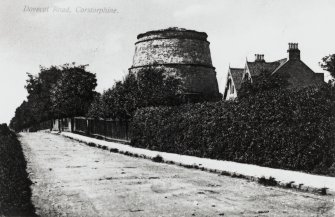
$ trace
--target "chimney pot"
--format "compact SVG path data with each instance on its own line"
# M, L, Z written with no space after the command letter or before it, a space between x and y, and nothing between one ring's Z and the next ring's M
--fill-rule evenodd
M255 54L255 62L259 62L264 61L264 55L262 54Z
M298 43L289 43L289 48L287 52L289 53L289 60L300 60L300 50L298 48Z

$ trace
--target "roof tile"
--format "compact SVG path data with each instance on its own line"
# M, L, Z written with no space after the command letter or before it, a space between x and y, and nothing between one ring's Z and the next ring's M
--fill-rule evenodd
M244 69L242 68L230 68L230 70L232 77L233 81L235 85L236 90L239 90L241 86L243 74L244 73Z

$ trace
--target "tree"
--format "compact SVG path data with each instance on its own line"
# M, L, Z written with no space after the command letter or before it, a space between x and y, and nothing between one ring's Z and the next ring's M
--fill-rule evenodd
M89 109L88 116L92 117L128 119L132 118L136 109L142 107L166 105L167 106L171 106L180 104L182 99L181 93L183 92L182 81L180 78L175 75L168 75L164 69L158 69L150 67L147 67L135 73L129 72L122 81L116 82L113 87L104 92L99 98L95 99Z
M75 115L85 115L89 106L95 95L96 80L95 75L85 70L86 65L75 66L75 63L58 66L44 67L40 66L40 71L37 75L33 75L27 72L28 77L25 87L28 93L27 100L22 102L22 104L16 109L15 114L10 123L11 128L17 131L30 127L41 122L61 117L67 117Z
M136 110L137 105L138 101L135 96L136 92L137 84L136 78L132 74L128 74L123 81L117 81L113 86L113 87L105 91L99 96L94 99L89 109L87 116L93 118L112 118L127 119L131 118L134 110Z
M327 71L330 72L330 73L334 80L335 78L335 54L331 54L322 58L322 62L319 63L321 67L322 68Z
M104 109L103 101L102 99L102 95L98 93L97 93L92 102L90 106L88 111L87 116L93 118L104 118L104 113L103 115Z
M31 104L30 106L28 101L23 101L20 106L16 109L15 114L15 116L11 119L10 124L10 128L16 130L14 131L19 131L29 126L29 125L37 123L36 119L34 119L34 117L32 114Z
M27 73L28 77L27 83L25 87L27 89L28 95L27 99L31 110L31 116L38 122L49 120L54 118L51 107L51 103L50 96L52 87L53 87L62 75L62 71L61 68L54 66L48 68L40 66L40 72L35 76Z
M97 85L96 75L87 71L86 70L86 65L75 66L74 64L70 65L66 64L61 67L62 72L62 76L58 80L51 90L51 94L50 96L52 108L52 112L58 117L69 117L85 115L88 111L88 109L96 94L94 90Z
M168 106L179 105L182 101L182 94L184 91L183 83L182 79L175 74L170 74L163 69L159 69L148 67L141 70L137 73L138 87L138 96L141 98L139 103L140 107L156 106L163 105Z

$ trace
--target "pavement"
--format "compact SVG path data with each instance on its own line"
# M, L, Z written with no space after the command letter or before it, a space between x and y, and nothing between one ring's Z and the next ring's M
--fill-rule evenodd
M175 216L300 216L335 216L333 195L324 196L295 190L275 187L266 187L251 181L216 174L194 169L189 169L175 165L152 162L151 160L132 157L88 146L83 143L58 135L48 133L39 132L35 133L21 133L20 138L26 159L29 175L33 183L32 188L32 200L39 216L137 216L142 217Z
M120 152L125 152L144 156L148 158L152 158L159 155L167 162L168 161L187 166L196 166L207 170L218 171L233 175L241 175L252 180L256 180L262 177L268 178L272 177L282 186L286 186L289 182L292 187L301 189L302 190L314 192L315 191L320 192L324 187L330 194L335 194L335 177L324 176L289 170L282 169L278 169L267 167L244 163L240 163L231 161L218 160L178 154L162 152L139 148L114 142L105 141L69 132L62 132L61 135L80 141L87 143L92 143L98 146L103 147L106 149L116 149Z

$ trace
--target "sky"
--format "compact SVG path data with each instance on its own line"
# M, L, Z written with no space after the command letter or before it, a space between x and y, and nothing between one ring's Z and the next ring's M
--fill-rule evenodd
M179 27L208 33L213 65L216 69L219 88L222 93L224 86L228 67L244 67L246 59L254 61L254 54L265 54L265 61L272 61L287 57L288 42L298 42L302 60L316 72L322 72L319 63L322 57L335 53L335 30L334 26L335 14L335 1L331 0L192 0L62 0L1 0L0 11L0 123L4 122L9 123L10 119L14 116L15 110L27 97L27 93L24 87L27 77L26 73L38 74L40 66L48 67L52 65L60 65L74 62L78 65L89 64L88 70L96 74L98 81L97 91L101 92L113 86L114 82L122 79L131 66L135 49L136 35L147 31L172 27ZM90 13L84 8L91 9L107 8L111 13Z

